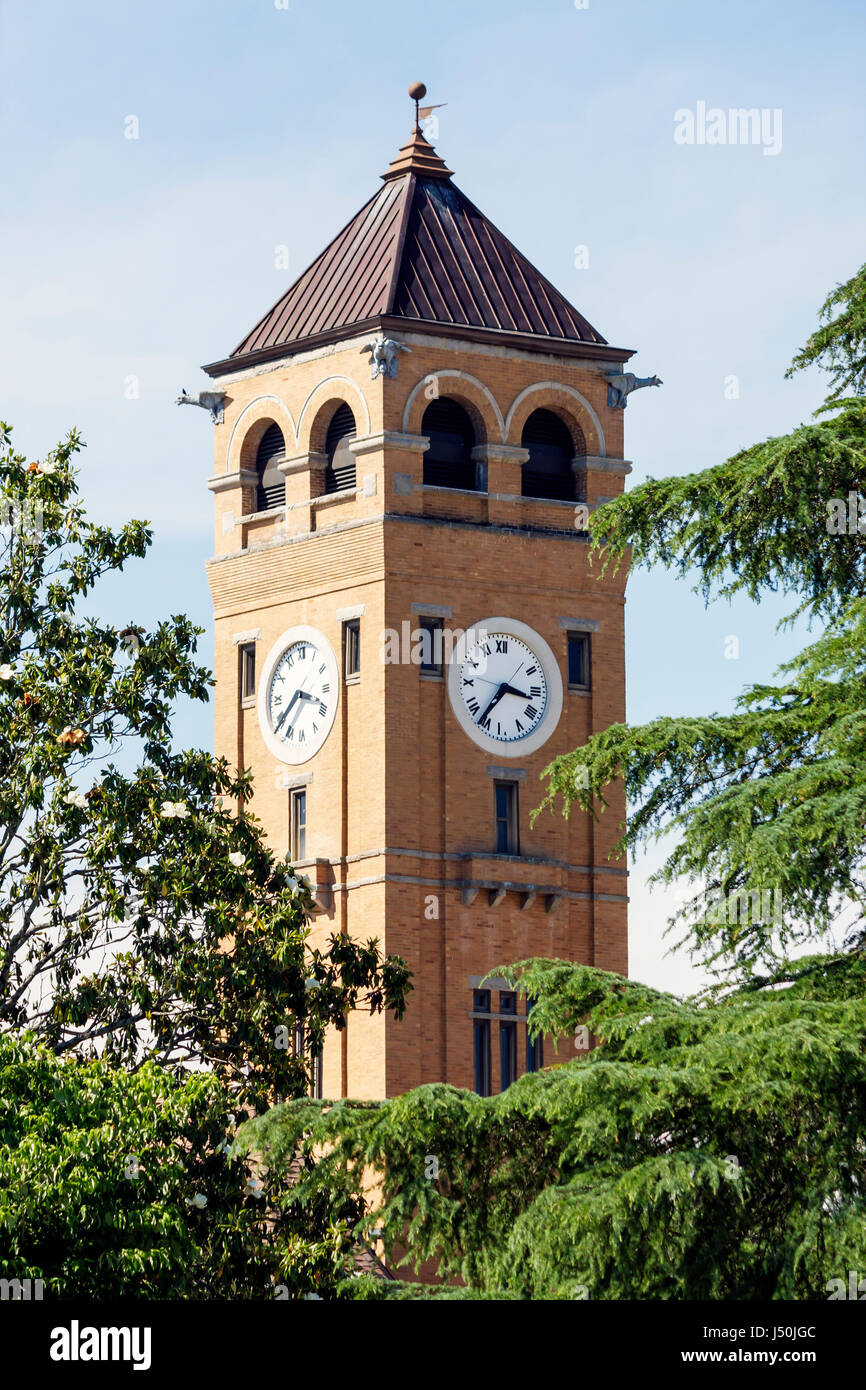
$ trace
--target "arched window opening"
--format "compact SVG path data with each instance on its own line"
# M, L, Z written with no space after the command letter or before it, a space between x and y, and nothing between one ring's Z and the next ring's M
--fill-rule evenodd
M260 440L256 456L256 468L258 479L256 510L261 511L283 505L285 501L285 476L279 472L278 465L285 457L285 443L283 434L278 424L271 423Z
M531 497L570 501L577 500L578 484L571 464L577 453L586 451L576 449L571 433L559 416L548 409L537 409L529 417L524 426L521 442L522 447L529 450L529 459L522 467L522 495Z
M356 425L353 413L348 404L343 403L336 410L330 422L326 436L325 451L329 460L325 471L325 493L332 493L356 486L356 461L354 455L349 448L349 443L356 438Z
M471 455L476 442L473 424L466 410L457 402L448 398L438 398L430 403L424 413L421 426L421 434L429 437L430 445L423 457L423 483L428 485L477 491L477 475L476 464Z

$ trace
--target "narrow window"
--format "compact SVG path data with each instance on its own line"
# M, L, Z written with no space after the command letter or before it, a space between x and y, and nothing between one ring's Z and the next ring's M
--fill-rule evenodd
M577 447L570 431L558 416L546 409L538 409L529 416L522 433L521 444L528 452L529 458L522 468L522 492L524 496L555 500L580 500L576 494L582 491L582 481L577 479L572 465L574 458L585 455L585 444L581 438Z
M239 646L240 680L241 700L252 699L255 695L256 686L255 682L256 672L256 650L255 643L244 643Z
M344 675L346 679L360 677L360 619L352 619L344 623Z
M585 690L590 689L590 639L589 634L578 632L568 632L568 684L570 689Z
M309 1055L310 1097L318 1099L322 1099L323 1049L320 1044L318 1047L309 1046ZM305 1029L303 1024L297 1024L294 1029L293 1049L295 1058L303 1059L307 1054L308 1049Z
M432 617L421 617L419 625L421 636L421 662L420 669L423 674L443 676L443 623L440 618Z
M311 1098L322 1099L323 1093L323 1048L319 1046L311 1051L310 1063L311 1081Z
M539 1034L533 1041L527 1025L526 1042L526 1072L539 1072L543 1067L543 1038ZM534 1001L527 996L526 1006L527 1016L527 1023L531 1013Z
M505 1090L516 1080L517 1072L517 1022L505 1021L500 1021L500 1055L501 1077L501 1091Z
M289 825L290 830L289 841L289 857L292 863L302 860L306 857L306 787L301 787L290 790Z
M475 1075L475 1090L480 1096L487 1097L491 1094L490 1037L490 1019L475 1019L474 1026Z
M496 781L494 785L495 815L496 853L519 855L518 812L518 786L516 782Z
M491 990L475 989L473 993L474 1035L474 1051L475 1091L482 1096L489 1096L491 1092L491 1047L490 1018L478 1018L478 1014L489 1014L491 1005Z

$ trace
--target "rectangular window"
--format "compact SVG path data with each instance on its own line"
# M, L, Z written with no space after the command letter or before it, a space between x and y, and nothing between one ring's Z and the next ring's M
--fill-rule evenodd
M518 796L518 784L514 782L496 781L494 784L496 853L519 855Z
M574 632L568 632L568 684L570 689L590 690L590 637L588 633Z
M539 1035L534 1041L530 1036L529 1030L527 1026L526 1043L526 1072L537 1072L543 1068L543 1038ZM527 997L526 1006L528 1021L533 1005L533 1001Z
M352 619L344 623L343 635L344 647L344 676L347 679L360 677L360 619Z
M323 1095L323 1048L320 1046L312 1051L310 1060L311 1078L311 1098L322 1099Z
M491 1095L490 1038L490 1019L474 1019L474 1052L475 1074L475 1089L478 1094L485 1097Z
M322 1099L323 1047L311 1047L309 1054L310 1094L312 1098ZM302 1060L307 1052L307 1045L304 1024L297 1024L294 1029L294 1056Z
M256 674L256 650L255 643L246 643L239 645L240 681L241 700L252 699L255 695L256 686L255 682Z
M302 787L290 790L289 809L289 857L292 863L302 860L306 857L306 788Z
M517 1022L500 1021L500 1046L501 1088L504 1092L516 1079L517 1073Z
M443 624L442 619L434 617L421 617L419 624L419 628L421 635L421 658L420 671L425 674L439 676L443 676Z

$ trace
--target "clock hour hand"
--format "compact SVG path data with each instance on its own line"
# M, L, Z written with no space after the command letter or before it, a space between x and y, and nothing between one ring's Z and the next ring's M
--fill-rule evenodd
M518 690L509 684L507 684L502 687L503 693L516 695L523 699L527 699L529 694Z

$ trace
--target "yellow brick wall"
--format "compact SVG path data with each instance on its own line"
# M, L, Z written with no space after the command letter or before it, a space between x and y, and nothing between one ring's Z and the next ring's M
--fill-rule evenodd
M282 424L289 457L320 451L335 402L346 400L354 410L359 437L420 434L429 378L471 410L480 443L519 445L524 420L538 406L554 409L583 431L589 458L622 459L622 412L608 410L602 364L500 352L412 335L412 352L401 355L398 379L372 378L356 341L226 383L225 421L215 429L215 555L209 566L216 630L216 751L253 769L256 785L254 807L277 851L287 849L288 795L279 765L260 737L256 708L239 709L236 634L256 631L258 671L279 635L298 623L320 628L341 658L339 610L364 604L360 683L341 686L336 720L324 748L307 765L282 770L293 780L307 773L307 874L317 879L316 859L331 861L332 901L314 920L316 942L335 931L379 938L385 949L405 956L414 972L414 992L402 1023L353 1012L346 1037L327 1039L324 1092L374 1098L438 1079L471 1087L473 1067L470 977L528 955L555 955L626 971L626 865L608 857L622 813L621 791L598 823L575 811L569 820L547 814L530 828L528 815L543 795L540 773L555 755L583 743L590 733L624 717L623 574L602 579L590 569L572 507L520 499L520 462L490 458L487 496L421 488L422 456L409 440L374 439L357 454L358 494L311 506L310 474L289 474L287 517L275 512L251 521L255 489L239 473L253 468L256 442L271 418ZM382 662L382 630L418 625L412 604L449 606L446 626L463 629L499 613L528 623L547 640L559 662L565 689L562 717L548 742L534 754L509 760L482 751L462 732L450 709L445 683L420 677L418 666ZM493 782L486 769L499 761L525 771L520 787L521 859L494 857ZM592 621L592 694L567 692L565 617ZM467 906L460 889L465 876L556 888L563 897L552 913L541 894L527 907L516 889L491 908L485 889ZM621 492L625 470L588 466L588 502ZM492 1024L493 1086L499 1087L498 1024ZM523 1025L518 1026L518 1070L525 1064ZM397 473L415 480L413 493L394 485ZM544 1063L555 1059L548 1039Z

